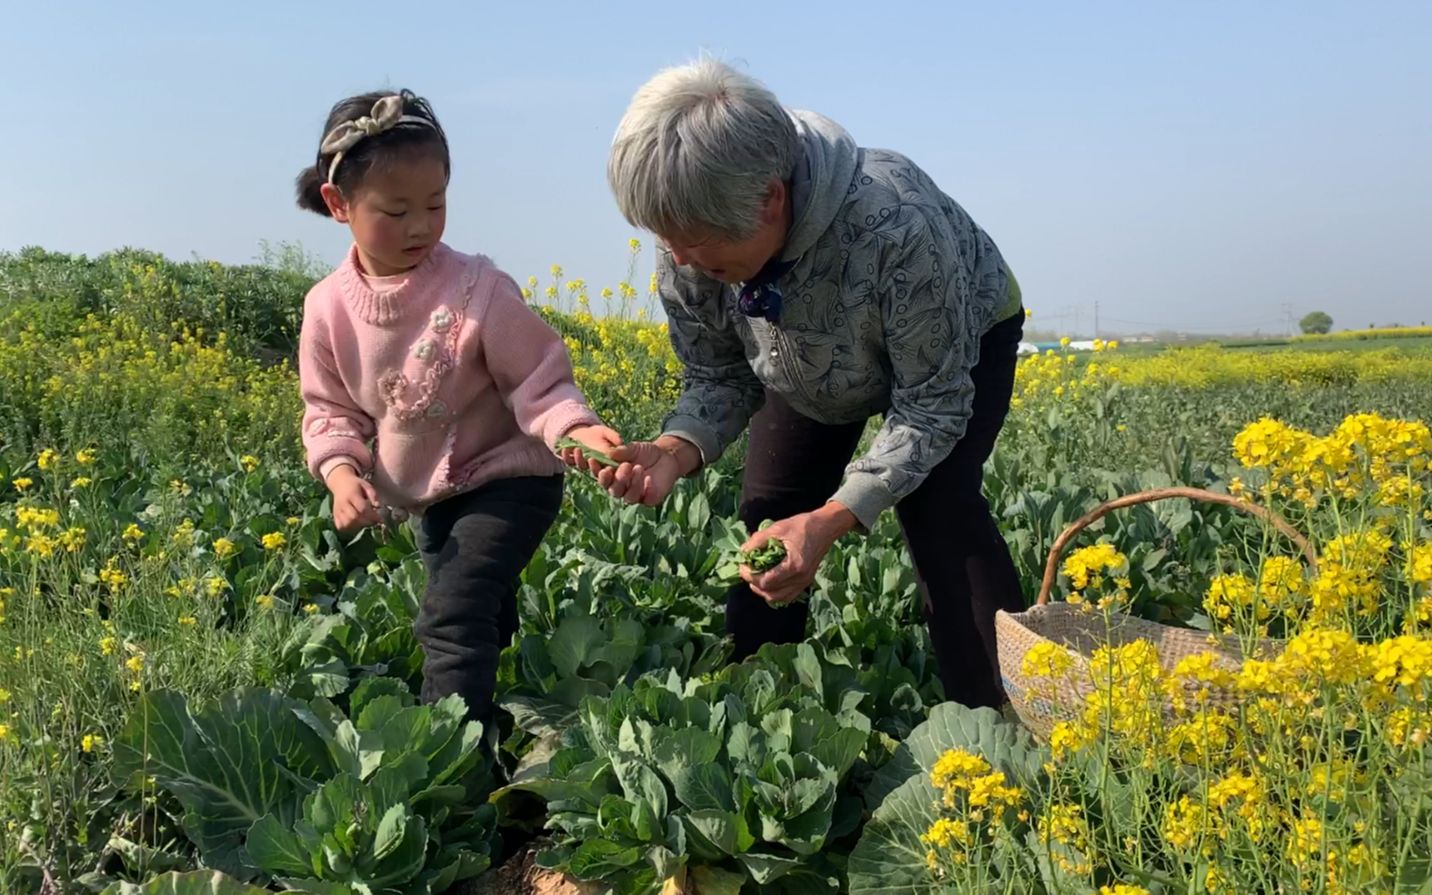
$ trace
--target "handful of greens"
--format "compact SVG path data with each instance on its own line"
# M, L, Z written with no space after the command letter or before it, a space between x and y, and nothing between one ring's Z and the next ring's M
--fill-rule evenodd
M555 445L558 451L570 449L576 449L582 452L583 457L588 460L594 461L604 466L615 468L621 465L605 453L595 450L570 437L565 437L558 440Z
M747 564L753 571L764 572L777 567L786 557L787 551L783 541L773 537L761 546L752 550L743 550L740 545L749 539L744 524L737 522L731 527L722 543L723 549L722 556L713 573L713 580L723 585L733 585L741 580L740 567ZM771 520L765 520L757 530L764 530L773 524Z

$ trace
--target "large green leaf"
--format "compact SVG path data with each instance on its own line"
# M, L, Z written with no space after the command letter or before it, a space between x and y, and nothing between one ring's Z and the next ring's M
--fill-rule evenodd
M733 762L759 766L764 764L768 750L765 736L761 731L743 720L732 725L727 744L728 753Z
M668 809L668 798L666 784L655 771L639 760L631 757L613 757L612 766L627 801L648 807L655 818L664 820Z
M615 791L616 783L609 764L605 759L595 758L590 750L579 747L570 747L559 751L547 762L545 767L500 789L494 794L494 798L501 798L512 792L529 792L550 803L552 808L564 809L582 805L594 810L602 797Z
M645 646L645 626L637 619L625 618L609 623L601 644L590 651L586 664L593 670L591 676L615 684L635 662Z
M427 829L423 819L412 815L404 805L392 805L384 815L379 825L374 847L383 846L382 854L373 854L373 875L368 882L375 888L407 883L418 877L424 867L427 842Z
M572 723L576 715L576 707L556 700L542 697L512 695L499 701L500 708L512 715L515 726L536 738L557 737Z
M246 880L259 871L242 845L248 830L259 818L272 813L281 824L291 825L297 817L302 794L335 771L322 737L299 717L306 705L265 690L239 690L197 711L177 692L160 690L146 694L132 714L114 747L114 772L122 779L152 777L184 805L184 831L199 847L205 864Z
M840 726L839 722L825 710L812 706L798 712L792 719L792 738L791 751L797 753L808 753L841 777L847 773L859 756L868 738L866 733L856 729Z
M248 846L253 857L266 872L293 883L309 879L321 882L351 881L380 891L383 887L411 882L424 869L428 830L422 817L415 815L408 803L409 791L425 765L419 756L408 754L419 766L406 761L381 769L366 783L347 773L330 780L305 800L304 815L289 831L270 816L256 823L250 832Z
M429 763L432 783L439 784L454 780L478 764L482 725L464 721L465 709L460 696L449 696L432 705L404 705L405 700L393 695L381 695L370 700L359 715L355 724L365 756L364 773L372 770L372 754L379 755L379 764L391 764L397 757L416 752Z
M774 810L768 809L758 788L758 802L761 806L761 838L768 842L785 846L798 855L812 856L823 846L830 831L837 792L832 780L800 779L790 784L789 797L785 804Z
M310 849L314 843L303 841L298 831L285 826L271 815L266 815L251 827L247 836L246 847L256 864L265 872L271 875L301 877L318 872L312 862Z
M549 655L552 663L560 677L567 678L576 674L578 670L593 660L593 656L605 645L606 640L601 624L597 619L584 615L566 617L560 622L547 645Z
M446 715L446 721L433 721L434 744L441 738L441 745L435 749L426 750L431 784L455 783L479 766L482 760L481 748L484 731L481 722L465 720L466 707L461 698L454 695L446 698L431 706L435 716Z
M755 882L762 885L772 882L800 867L800 862L792 858L766 853L747 853L739 856L738 860L751 875Z
M327 838L331 837L345 853L355 851L355 837L361 834L362 829L355 821L360 811L366 814L373 810L371 793L360 780L349 775L342 775L329 781L306 800L304 818L320 836ZM333 851L330 847L324 851Z
M105 889L103 895L271 895L267 890L242 882L217 871L204 870L170 873L158 876L141 885L117 883Z
M735 807L732 791L732 778L730 773L722 764L704 763L697 766L683 769L675 774L672 781L676 797L681 804L691 810L711 809L727 811L733 811Z
M384 814L377 829L372 846L373 858L380 860L385 859L398 850L407 832L407 824L412 814L405 805L395 804L390 806Z
M423 877L427 892L440 893L449 891L456 882L474 878L486 870L491 866L491 857L487 854L480 854L469 849L446 847L428 862L428 867Z
M600 879L617 871L629 868L641 861L642 857L640 850L634 847L625 847L613 842L602 840L590 840L582 843L571 855L566 862L567 870L576 878L589 880ZM554 866L549 863L542 866Z
M349 698L349 714L356 717L370 701L382 696L392 696L404 705L413 705L415 701L411 692L403 681L390 677L371 677L363 680L355 688Z
M849 895L930 895L940 891L940 885L928 871L925 861L927 849L919 839L940 815L937 808L939 796L925 773L912 776L893 791L873 814L849 859L848 869Z
M721 855L738 855L748 850L754 843L754 838L746 828L743 819L738 815L730 812L702 809L681 815L681 820L690 836L696 841L716 852L710 857L714 859Z
M1014 782L1027 785L1039 777L1045 755L1022 727L1006 720L998 712L988 708L971 709L959 703L947 702L934 707L927 721L915 729L890 760L877 773L864 793L867 808L874 809L911 776L928 774L941 755L952 749L963 749L985 758L995 768L1006 772Z
M587 697L603 697L611 693L611 687L605 682L578 676L561 678L545 693L546 698L563 705L573 707L579 706Z
M675 786L677 777L683 772L716 762L721 752L721 740L711 733L695 728L685 728L674 731L665 727L654 730L655 741L653 756L658 770Z

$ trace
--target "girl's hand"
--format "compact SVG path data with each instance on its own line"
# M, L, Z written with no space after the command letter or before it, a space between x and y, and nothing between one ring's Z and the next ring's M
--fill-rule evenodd
M333 470L325 481L333 496L333 511L336 528L341 532L351 532L366 527L380 524L382 520L380 513L381 504L376 490L371 483L360 477L352 467L345 464Z
M624 444L619 433L605 426L594 425L577 427L568 431L565 437L598 454L610 456L611 452ZM560 453L561 459L571 467L584 468L594 474L606 467L602 463L585 455L582 447L572 446L563 449Z

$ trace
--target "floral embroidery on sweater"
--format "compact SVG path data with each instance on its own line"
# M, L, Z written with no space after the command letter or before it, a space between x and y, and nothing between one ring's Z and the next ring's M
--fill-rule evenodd
M430 330L444 337L439 345L430 339L424 339L415 346L413 353L420 360L430 363L417 386L417 394L410 403L404 402L404 395L413 384L401 370L391 370L380 377L379 384L385 403L399 420L409 422L422 418L439 418L447 413L446 405L436 397L443 380L456 363L458 344L476 281L477 267L470 264L460 290L463 304L457 309L441 306L433 311L430 318Z

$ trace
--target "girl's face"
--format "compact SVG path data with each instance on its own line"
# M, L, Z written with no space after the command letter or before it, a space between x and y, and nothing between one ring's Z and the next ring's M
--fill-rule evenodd
M428 156L418 156L381 166L369 172L350 200L331 184L323 185L322 192L334 219L350 226L365 273L374 276L391 276L411 270L424 260L441 239L445 228L445 197L447 177L442 160Z

